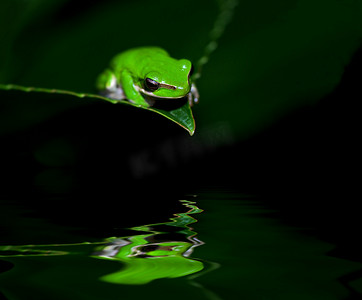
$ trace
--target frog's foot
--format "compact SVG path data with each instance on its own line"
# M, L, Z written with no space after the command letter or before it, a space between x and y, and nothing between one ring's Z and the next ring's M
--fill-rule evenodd
M99 90L100 90L99 94L102 96L112 99L117 100L125 100L126 98L123 89L121 85L117 84L117 80L113 73L112 73L108 70L105 71L99 76L97 84Z
M99 94L105 97L110 98L116 100L125 100L126 98L125 94L121 85L117 83L117 79L113 72L108 69L107 69L97 78L97 82L96 85L98 90L100 91Z
M117 88L115 89L107 89L100 92L100 96L101 95L108 98L115 100L127 100L122 88Z
M199 103L199 93L197 89L195 84L193 83L192 82L191 89L191 90L187 96L189 103L189 104L191 107L195 104Z

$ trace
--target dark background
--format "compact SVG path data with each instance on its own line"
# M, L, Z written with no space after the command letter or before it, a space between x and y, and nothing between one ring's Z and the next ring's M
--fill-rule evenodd
M354 260L361 260L362 249L359 243L361 220L359 206L360 198L360 121L358 105L362 96L361 5L358 1L281 1L243 1L238 6L233 20L226 30L197 84L201 95L200 103L194 110L197 131L193 137L175 124L157 115L136 108L59 95L10 91L0 91L1 191L3 203L18 202L36 210L39 217L45 217L57 222L85 226L94 234L111 227L112 217L123 211L137 211L138 218L151 217L150 209L169 216L181 195L204 189L227 188L258 195L265 205L280 210L280 218L289 223L313 227L316 235L337 244L336 254ZM218 13L218 6L208 1L181 1L176 3L165 1L54 1L50 3L38 0L28 6L20 1L3 1L1 13L1 82L88 92L93 92L94 79L115 53L135 46L158 45L168 49L172 56L197 61L209 39L208 34ZM124 218L115 220L117 227L138 221L124 213Z

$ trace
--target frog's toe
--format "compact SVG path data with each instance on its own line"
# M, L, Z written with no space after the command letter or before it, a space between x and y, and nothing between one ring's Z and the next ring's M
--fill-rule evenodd
M119 89L114 89L110 90L108 89L101 91L100 90L100 95L101 95L108 98L115 100L125 100L126 98L122 89L118 88Z
M191 92L189 93L193 96L191 96L193 104L198 104L199 102L199 93L197 88L195 84L193 83L191 87ZM192 106L191 103L190 105Z
M190 107L192 107L194 103L194 98L192 93L190 92L191 93L187 94L187 97Z

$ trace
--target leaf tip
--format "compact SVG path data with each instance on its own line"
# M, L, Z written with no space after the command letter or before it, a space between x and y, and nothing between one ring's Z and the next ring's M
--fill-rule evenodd
M195 132L195 127L191 128L193 129L185 128L188 132L190 135L191 136L193 136Z

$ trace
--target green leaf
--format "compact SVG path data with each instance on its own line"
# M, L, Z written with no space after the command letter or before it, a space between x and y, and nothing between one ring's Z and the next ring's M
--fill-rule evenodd
M88 93L80 93L72 91L64 90L53 89L34 87L27 87L19 85L7 84L0 84L0 89L7 90L17 90L27 92L34 92L49 93L69 95L81 98L92 98L101 100L109 102L115 104L121 104L133 106L139 108L148 110L157 113L174 122L183 128L188 131L191 136L194 134L195 128L195 123L190 105L189 105L188 101L183 105L179 107L169 110L138 105L132 103L124 100L114 100L100 95Z
M160 109L152 108L145 108L147 109L163 116L176 123L183 128L188 131L191 136L194 134L195 130L195 120L194 120L191 108L188 102L187 101L184 105L176 109L175 109L169 111ZM146 107L142 107L140 108L144 108Z

